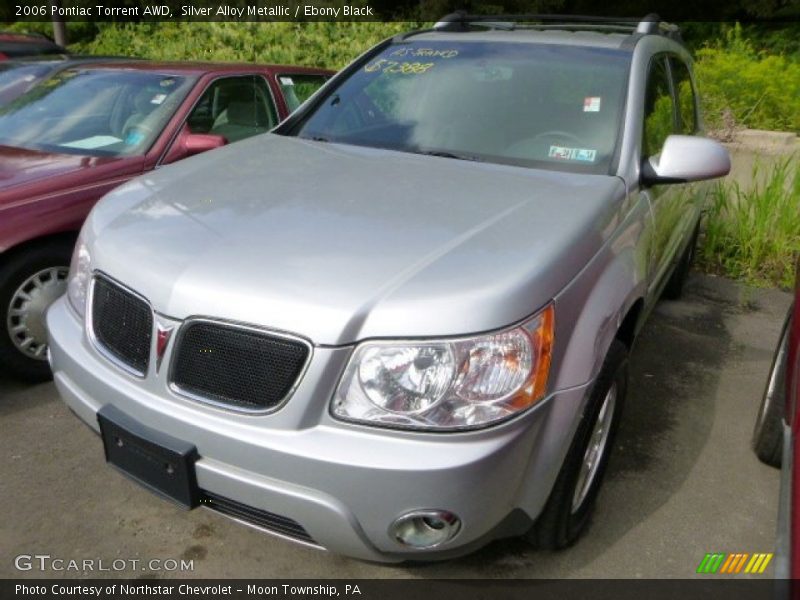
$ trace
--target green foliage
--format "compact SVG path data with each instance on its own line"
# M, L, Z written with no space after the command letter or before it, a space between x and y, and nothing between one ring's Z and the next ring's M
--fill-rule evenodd
M729 185L718 183L714 191L713 200L708 210L705 236L700 253L700 262L705 269L760 285L777 285L788 288L793 284L795 260L800 252L800 169L795 156L775 165L765 178L760 176L758 164L754 167L752 189L744 190L736 183Z
M129 24L100 23L97 37L90 42L71 45L73 51L97 54L126 55L152 59L246 62L260 62L317 66L340 69L374 44L399 32L416 28L418 24L405 22L388 23L320 22L293 23L289 22L264 23L246 22L165 22Z
M698 50L695 71L707 126L712 130L725 128L731 119L738 126L760 129L800 132L800 61L781 54L770 54L763 50L757 51L752 42L743 35L741 26L737 25L726 31L723 38Z

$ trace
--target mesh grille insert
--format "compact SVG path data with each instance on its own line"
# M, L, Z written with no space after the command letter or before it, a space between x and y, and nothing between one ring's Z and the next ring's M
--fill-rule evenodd
M208 492L203 492L204 499L200 503L226 515L282 535L309 543L316 544L316 542L300 524L293 520L264 510L245 505L233 500Z
M301 373L309 354L306 344L260 332L243 329L223 324L202 322L189 322L184 327L179 340L171 379L183 392L241 408L256 410L272 408L282 401L293 387Z
M151 345L153 322L152 311L146 302L102 276L95 276L92 309L92 330L97 343L110 354L139 374L144 374L147 369Z

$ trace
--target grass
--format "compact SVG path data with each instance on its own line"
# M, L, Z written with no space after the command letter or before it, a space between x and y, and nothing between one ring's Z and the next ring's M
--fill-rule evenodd
M800 167L794 156L775 164L770 171L762 175L760 165L754 165L752 187L745 189L735 182L731 184L718 183L712 194L712 200L708 208L705 235L700 248L699 265L707 271L723 275L755 285L791 288L794 282L795 264L800 251Z
M707 129L724 133L731 126L800 133L800 56L786 55L776 51L759 50L751 39L747 38L740 26L736 25L726 31L720 39L710 41L696 52L695 73Z

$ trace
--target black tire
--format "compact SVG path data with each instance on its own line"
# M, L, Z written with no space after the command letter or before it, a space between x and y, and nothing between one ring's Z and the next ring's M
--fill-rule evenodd
M12 298L20 286L33 275L45 269L53 267L63 267L68 268L74 243L67 239L60 239L44 243L13 255L7 259L0 255L0 369L15 378L32 383L46 381L52 378L48 361L28 357L14 343L8 324L9 312Z
M539 548L555 550L567 547L575 543L586 529L599 492L614 442L628 386L628 348L621 342L615 339L610 348L590 396L571 446L543 512L527 535L527 539ZM584 458L605 400L613 385L616 385L616 397L606 443L600 456L595 476L591 481L583 498L577 506L573 507Z
M753 432L752 447L759 460L768 465L780 468L782 461L783 437L783 416L785 403L786 375L789 323L791 318L787 317L782 330L780 340L774 356Z
M700 222L698 221L688 245L685 249L666 284L662 293L662 297L669 300L678 300L682 295L684 286L694 261L696 249L700 228Z

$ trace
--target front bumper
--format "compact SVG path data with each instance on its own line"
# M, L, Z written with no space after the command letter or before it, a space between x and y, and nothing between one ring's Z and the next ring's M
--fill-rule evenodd
M300 524L317 544L335 552L367 560L390 562L415 559L447 558L470 552L494 538L523 533L542 509L558 473L585 401L586 385L551 396L520 417L487 430L441 434L395 431L343 423L332 419L328 412L329 402L351 348L315 348L309 368L290 401L279 411L266 415L247 415L200 403L173 393L167 382L168 368L151 368L144 380L130 375L104 358L87 338L84 326L62 297L48 312L51 362L56 385L68 407L97 432L97 410L109 403L144 425L196 445L199 455L196 465L197 484L204 491L256 509L290 518ZM449 542L430 551L408 549L389 536L389 526L399 516L416 509L443 509L455 513L462 521L461 531ZM171 349L167 348L163 364L169 365Z

